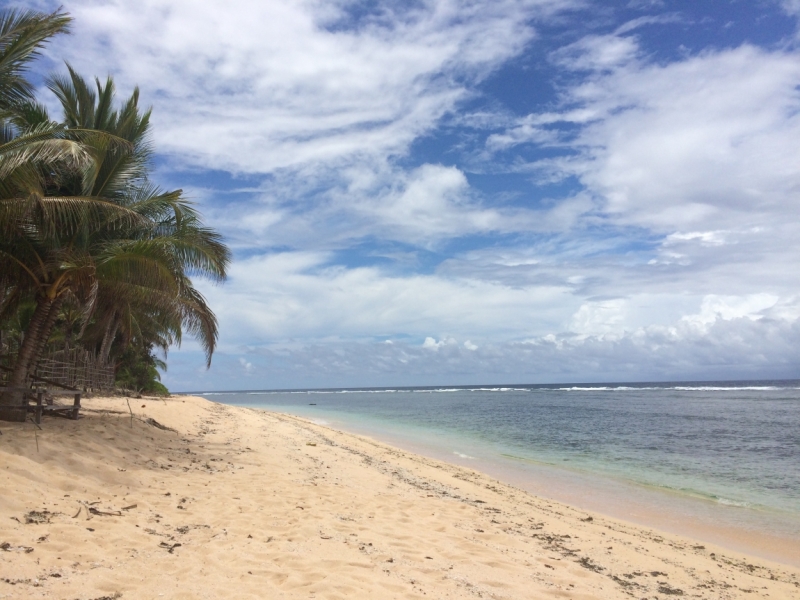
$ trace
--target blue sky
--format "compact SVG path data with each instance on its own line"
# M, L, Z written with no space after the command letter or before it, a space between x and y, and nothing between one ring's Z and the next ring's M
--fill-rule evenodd
M800 200L800 62L797 0L706 1L454 0L407 2L290 0L213 2L66 2L63 7L75 17L74 35L57 40L37 67L44 74L68 60L85 75L113 75L123 94L139 84L144 102L153 105L158 184L183 190L198 203L208 222L223 232L236 257L225 286L197 282L221 320L220 346L209 371L192 340L170 352L164 382L173 390L196 390L633 380L800 377ZM22 6L53 9L57 4L26 2Z

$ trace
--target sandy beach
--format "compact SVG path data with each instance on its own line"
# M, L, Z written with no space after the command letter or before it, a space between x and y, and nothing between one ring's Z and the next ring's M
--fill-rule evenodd
M116 598L603 598L800 598L800 570L541 499L467 468L440 462L294 417L217 404L195 397L130 399L120 398L86 398L82 420L45 419L40 431L31 424L0 423L0 463L2 495L0 506L0 599L47 598L93 600Z

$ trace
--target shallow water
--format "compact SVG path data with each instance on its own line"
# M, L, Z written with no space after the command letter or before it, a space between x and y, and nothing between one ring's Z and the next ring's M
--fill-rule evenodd
M521 386L473 388L409 388L389 390L335 390L235 392L200 394L218 402L275 410L326 422L337 428L368 434L414 451L479 469L530 491L615 516L714 541L759 535L790 541L800 539L800 381L778 382L718 382L698 384L629 384L593 386Z

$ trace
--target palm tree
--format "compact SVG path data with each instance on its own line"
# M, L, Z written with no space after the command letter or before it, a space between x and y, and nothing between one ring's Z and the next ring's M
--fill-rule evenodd
M131 315L130 305L144 307L169 315L174 326L171 339L180 342L180 325L198 338L205 349L209 365L216 344L217 324L213 313L191 282L190 275L208 277L216 281L223 281L230 254L218 233L204 226L199 215L190 202L183 198L181 190L163 192L148 181L147 174L152 153L148 135L151 110L141 113L138 107L139 94L138 87L119 110L114 110L115 87L110 77L103 83L96 79L94 88L68 65L68 77L52 77L48 85L62 103L65 122L70 129L101 131L128 142L130 146L86 143L96 160L92 179L74 180L72 192L107 198L143 219L142 224L106 232L101 261L98 265L99 298L103 298L98 314L107 323L101 352L106 355L125 314Z
M33 295L36 307L23 336L8 385L22 387L42 351L65 300L69 298L86 306L96 292L96 269L89 242L98 231L112 231L146 223L146 218L112 200L74 192L71 188L76 180L88 189L96 173L96 148L111 148L118 152L130 151L130 142L118 143L112 134L81 129L74 131L50 120L44 108L33 103L20 102L14 107L15 113L6 123L6 137L0 146L0 288L4 291L0 315L13 311L19 302ZM3 395L0 404L16 404L18 396Z
M118 109L114 108L115 93L112 79L91 86L68 65L68 77L52 77L48 86L61 101L65 120L58 131L42 106L19 102L14 117L15 131L29 134L49 127L55 138L80 149L70 156L29 152L24 161L18 156L24 150L8 153L15 163L4 176L0 167L0 230L8 234L0 238L0 283L6 312L20 299L34 296L36 305L26 330L9 383L22 387L41 354L66 299L82 306L87 319L102 324L101 352L108 357L117 332L137 321L161 324L156 337L144 343L180 342L182 328L197 337L205 347L209 366L218 335L216 318L189 277L202 276L222 282L231 256L218 233L204 226L198 214L180 191L162 192L147 180L151 152L148 135L150 112L138 110L139 89ZM0 396L0 414L4 405L16 402Z

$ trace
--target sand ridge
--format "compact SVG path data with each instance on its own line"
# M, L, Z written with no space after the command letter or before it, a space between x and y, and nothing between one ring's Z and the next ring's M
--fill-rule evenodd
M221 405L194 396L162 399L87 398L82 420L46 419L39 431L30 424L0 424L0 597L96 600L110 598L669 598L800 598L800 570L603 517L533 496L472 470L429 459L295 417Z

